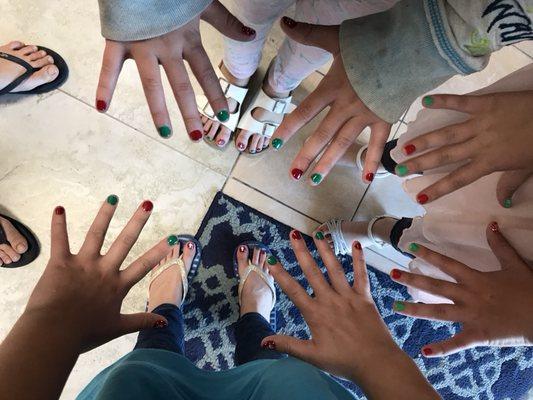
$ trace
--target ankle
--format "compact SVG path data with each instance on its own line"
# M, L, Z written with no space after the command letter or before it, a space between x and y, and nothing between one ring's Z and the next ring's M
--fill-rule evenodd
M390 238L392 230L397 221L396 219L389 217L385 217L380 219L375 222L372 228L372 234L378 239L383 241L387 243L391 242Z
M250 77L246 78L238 78L234 76L224 64L223 61L220 66L220 69L222 73L231 84L241 87L245 87L249 82L250 81Z
M286 90L275 87L271 82L270 75L270 70L269 70L267 78L264 80L263 85L263 89L266 94L271 97L278 98L282 98L287 97L289 96L291 92L290 90Z

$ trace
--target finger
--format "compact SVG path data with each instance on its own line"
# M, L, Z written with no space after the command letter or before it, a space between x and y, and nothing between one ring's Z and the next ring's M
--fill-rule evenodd
M303 340L284 335L275 335L267 337L262 340L261 347L266 348L290 355L309 362L312 355L312 347L309 340Z
M408 251L417 257L436 267L446 274L458 281L462 281L469 278L468 277L472 274L474 270L464 264L457 261L450 257L441 254L416 243L410 243L408 247Z
M109 40L106 40L99 80L96 95L96 107L98 111L103 112L107 111L111 102L114 91L125 59L126 53L125 47L122 43Z
M444 109L453 110L466 113L475 113L483 110L485 103L484 96L468 95L457 95L442 94L438 95L431 95L425 96L422 100L423 107L434 109Z
M455 335L450 338L440 342L434 343L427 345L422 348L422 354L427 357L439 357L449 355L475 346L478 342L474 334L471 334L468 332L463 331Z
M353 287L355 291L361 294L365 294L370 295L370 285L368 277L368 273L365 259L363 250L360 242L356 241L352 245L352 253L354 276L354 280Z
M409 273L409 272L393 269L391 272L391 278L395 281L405 286L416 288L422 290L431 294L441 296L453 300L459 298L462 293L456 284L442 280L428 277L423 275Z
M487 226L486 231L487 241L494 254L498 259L503 270L504 269L521 269L525 268L529 270L528 266L522 258L504 236L500 231L499 226L497 222L492 222Z
M171 125L170 118L166 104L165 96L161 78L159 63L158 59L152 55L144 55L135 58L143 88L154 124L162 136L168 138L171 134Z
M409 155L429 149L454 144L461 143L471 138L473 135L474 130L470 126L469 122L464 122L458 124L450 125L443 128L432 131L417 137L405 144L402 150L405 155Z
M196 142L201 140L203 136L202 132L203 128L200 115L197 109L195 95L185 67L182 61L174 60L174 62L163 62L163 66L167 75L170 84L182 115L186 129L191 140Z
M87 253L93 255L100 255L101 250L111 219L112 219L116 209L118 201L118 197L115 195L109 195L106 200L101 206L99 211L87 233L85 240L81 248L79 253Z
M159 315L154 313L142 312L143 313L125 314L121 314L120 317L119 330L120 328L120 335L123 335L147 329L159 329L168 326L168 321L163 317Z
M399 301L395 301L393 305L393 309L396 313L408 316L430 320L461 322L464 320L461 316L457 306L450 304L431 304L415 303Z
M339 43L339 35L340 25L334 25L330 26L322 25L315 25L296 21L286 16L281 19L281 27L285 34L295 41L305 45L317 47L321 48L333 54L337 54L340 50Z
M227 10L219 1L215 0L202 14L201 18L210 24L222 34L234 40L245 42L254 40L256 36L255 30L244 25Z
M533 175L533 171L529 170L518 170L514 171L508 171L503 173L499 179L496 190L497 197L498 201L503 207L508 208L512 207L514 193Z
M122 263L137 240L139 235L150 216L153 208L153 203L146 199L138 208L114 242L105 256L107 264L114 268L119 269Z
M70 252L66 221L65 209L61 206L57 206L54 210L51 223L51 258L62 258L67 256L71 254Z
M303 288L281 265L272 255L267 258L268 267L269 271L284 292L300 311L304 315L310 310L312 309L312 299Z
M363 180L369 183L373 180L374 176L380 165L384 147L390 134L391 125L385 122L372 125L371 128L371 134L363 169Z
M316 296L318 297L323 294L326 294L331 291L331 287L327 282L324 276L311 255L304 240L295 240L291 238L291 244L299 265L313 290ZM322 235L317 234L316 241L320 240L324 240ZM318 237L322 237L322 239L318 239Z

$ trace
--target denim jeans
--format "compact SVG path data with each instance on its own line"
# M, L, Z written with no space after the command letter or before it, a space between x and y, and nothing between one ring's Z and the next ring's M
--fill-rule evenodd
M265 349L261 347L261 341L266 337L275 334L269 323L264 317L257 313L247 313L239 318L235 326L235 336L236 340L235 359L237 365L260 359L279 359L287 356L286 355L270 349ZM171 304L162 304L151 311L166 318L168 322L167 326L163 328L153 328L140 331L135 348L136 349L146 348L157 349L162 349L184 355L184 323L182 311L178 306Z

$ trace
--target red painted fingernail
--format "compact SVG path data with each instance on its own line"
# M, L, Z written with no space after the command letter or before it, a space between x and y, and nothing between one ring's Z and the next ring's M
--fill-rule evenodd
M499 228L498 223L494 221L490 223L489 227L491 231L497 233L495 232L499 232Z
M199 140L203 137L202 132L198 130L195 130L189 133L189 135L190 139L194 141L198 141Z
M433 352L431 348L427 347L424 347L422 351L424 355L428 356L429 355L433 354Z
M282 19L282 22L290 28L292 29L293 28L297 25L297 22L291 18L286 16L285 15Z
M299 169L296 168L291 171L291 173L292 177L297 180L300 180L303 174L303 171Z
M276 346L275 347L275 342L271 340L267 340L267 341L263 343L262 347L266 349L267 348L271 350L275 350Z
M426 204L429 199L429 198L426 194L422 193L418 195L417 196L417 202L420 204Z
M396 280L401 278L402 272L397 269L392 269L391 273L391 277Z
M404 146L404 153L407 155L409 155L415 152L416 150L416 146L412 144L407 144L409 145Z
M353 246L358 250L362 250L362 246L361 246L360 242L356 241L353 244Z
M65 211L64 207L60 206L57 206L54 211L56 215L62 215L66 212Z
M247 248L247 247L243 245L239 247L239 251L242 253L246 252Z
M153 326L155 328L163 328L168 326L168 325L167 321L163 320L159 320L155 322Z
M365 179L370 182L372 182L374 178L374 173L373 173L370 172L365 175Z
M101 100L97 100L96 102L96 106L97 110L101 112L106 111L107 107L107 103L105 101Z
M192 242L188 242L187 245L188 248L190 249L194 249L194 243Z
M246 147L244 143L238 143L238 145L237 145L239 150L243 151L245 148Z
M149 212L152 211L153 207L153 203L149 200L147 200L142 203L142 208L145 212Z
M300 232L296 230L294 230L291 235L292 238L296 240L301 240L302 238L302 236Z
M217 142L218 146L224 146L226 142L225 141L224 139L219 139Z
M243 26L241 30L244 34L248 36L252 36L256 34L256 31L252 28L245 26Z

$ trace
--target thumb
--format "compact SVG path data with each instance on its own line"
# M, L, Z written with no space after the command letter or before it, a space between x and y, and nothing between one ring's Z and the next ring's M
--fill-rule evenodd
M339 39L339 25L328 26L324 25L315 25L301 22L297 22L286 16L281 19L281 28L283 29L284 33L292 39L302 44L321 48L335 55L340 52Z
M451 337L451 338L424 346L421 351L425 357L439 357L449 355L478 345L482 345L481 341L476 338L475 335L468 332L463 331Z
M121 314L121 318L120 327L122 334L126 334L146 329L159 328L163 328L169 325L168 324L167 320L163 317L157 314L145 312L143 313L125 314Z
M269 336L263 339L261 343L261 347L288 354L301 359L308 362L312 352L310 348L310 340L305 340L297 339L291 336L281 335L272 335L274 336Z
M243 42L255 40L256 34L255 30L244 25L225 8L218 0L214 0L204 11L201 16L202 19L207 22L224 35L231 39Z
M529 170L516 170L514 171L508 171L503 173L500 178L497 185L496 192L497 197L498 201L503 207L508 208L512 207L512 198L515 192L519 189L522 184L526 181L533 175L533 171Z

